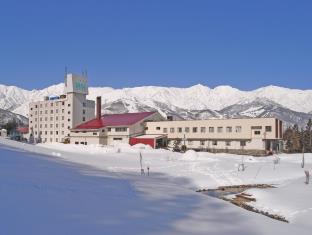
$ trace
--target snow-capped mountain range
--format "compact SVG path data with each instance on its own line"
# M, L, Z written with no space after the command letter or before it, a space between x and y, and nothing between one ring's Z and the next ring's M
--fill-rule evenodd
M289 124L297 123L301 126L304 126L308 119L312 117L312 90L301 90L285 88L274 86L269 86L250 91L243 91L227 86L219 86L213 89L199 84L188 88L147 86L131 88L116 89L108 87L93 87L89 88L89 99L95 100L96 96L102 96L103 112L108 113L117 112L115 113L157 110L165 115L171 115L179 119L200 119L215 118L238 117L267 117L274 116L280 118ZM63 94L64 84L62 83L40 90L26 90L13 86L0 85L0 108L28 117L28 105L30 101L35 101L42 100L44 96Z

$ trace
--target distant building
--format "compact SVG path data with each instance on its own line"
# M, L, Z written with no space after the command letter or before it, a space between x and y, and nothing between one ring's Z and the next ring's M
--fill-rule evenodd
M79 125L71 129L70 138L70 142L73 144L81 144L86 145L93 144L110 145L117 142L122 143L129 143L130 138L141 135L145 134L145 122L152 121L160 121L165 119L157 112L126 113L124 114L107 114L101 115L101 101L99 96L97 99L97 113L96 118Z
M29 139L33 138L35 142L65 142L69 140L70 130L74 127L95 117L95 101L87 100L88 88L86 76L81 76L70 74L66 74L64 94L65 95L57 96L44 97L44 100L30 103L29 108Z

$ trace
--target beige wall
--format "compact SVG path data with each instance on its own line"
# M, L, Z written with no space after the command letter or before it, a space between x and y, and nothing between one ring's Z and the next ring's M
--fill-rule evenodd
M146 129L146 134L166 134L168 138L169 142L168 146L173 148L174 140L178 140L181 145L185 144L188 148L200 149L223 150L229 149L240 150L265 150L266 148L264 140L269 140L273 143L281 138L281 134L279 132L279 126L276 127L276 118L252 118L248 119L221 119L199 120L175 121L149 122L146 123L147 131ZM210 132L210 128L213 128L213 132Z
M275 124L275 118L255 118L253 119L219 119L201 120L179 121L148 122L146 124L147 129L145 134L167 134L169 139L183 138L185 134L187 139L201 139L205 138L210 139L238 139L236 140L257 138L266 139L276 139ZM255 130L250 129L253 127L260 126L263 129ZM214 127L214 133L209 132L209 127ZM266 131L266 126L271 126L271 131ZM231 127L233 131L229 132L227 131L226 127ZM218 127L222 127L222 132L218 132ZM255 131L260 131L260 135L255 135ZM181 133L178 132L178 128L183 128ZM201 127L205 127L205 131L201 132ZM193 132L193 128L197 128L197 132ZM240 127L241 131L236 130L236 127ZM189 128L189 132L186 132L185 128ZM165 128L167 128L167 132L165 132ZM173 132L169 129L173 128Z

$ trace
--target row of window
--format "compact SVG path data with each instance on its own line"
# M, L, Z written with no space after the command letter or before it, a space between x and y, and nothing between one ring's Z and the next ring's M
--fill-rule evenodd
M215 131L215 127L208 127L208 129L206 127L202 127L198 128L199 127L195 127L189 128L191 127L186 127L182 128L182 127L175 128L171 127L169 130L170 133L176 133L174 132L181 133L190 133L191 130L193 134L194 133L206 133L207 131L208 130L208 133L214 133ZM240 133L242 131L242 127L240 126L236 126L233 131L233 127L229 126L225 128L226 133L232 133L234 130L236 133ZM217 127L216 130L218 133L222 133L224 128L222 127ZM168 128L163 128L163 132L168 134ZM156 130L160 130L161 129L160 127L156 127Z
M206 127L202 127L198 128L199 127L195 127L189 128L191 127L187 127L181 128L183 127L174 128L173 127L169 128L169 130L170 133L176 133L174 132L181 133L190 133L191 130L193 134L194 133L206 133L207 130ZM231 126L224 127L216 127L218 128L212 127L208 127L208 133L214 133L216 128L217 133L222 133L224 132L224 128L226 133L230 133L234 132L237 133L241 133L242 131L242 126L236 126L233 128L232 126ZM270 132L272 131L272 127L270 126L266 126L265 128L266 132ZM163 128L163 133L168 133L168 128ZM256 127L251 127L251 129L263 129L261 128L263 127L259 128L258 126ZM161 130L161 127L156 127L156 130Z
M55 103L55 106L59 106L57 105L61 102L56 102L51 102L50 105L52 108L54 105L54 103ZM47 107L48 107L48 103L45 103L44 106ZM43 104L40 104L39 107L42 108L43 108ZM64 100L62 103L62 106L64 106L65 104ZM38 108L38 104L37 106L36 104L34 108L37 109ZM72 105L70 104L67 105L69 107ZM32 111L34 109L32 108L31 108Z
M218 146L218 142L219 143L222 141L212 140L212 146ZM224 141L226 146L231 146L232 141ZM246 146L246 141L240 141L240 145L241 147ZM188 146L193 145L194 141L190 140L188 140L187 143ZM204 141L200 141L200 145L203 146L206 144L206 141L202 140ZM180 140L178 144L181 144Z
M54 128L54 125L52 124L51 123L48 127L48 124L43 124L45 125L40 124L39 127L40 128L49 128L47 127L52 128ZM55 124L55 128L59 128L59 124ZM64 128L65 126L64 122L63 124L62 122L61 127ZM36 124L35 123L34 128L37 128L39 126ZM70 129L70 128L68 125L68 129Z
M49 131L46 131L42 132L44 131L39 131L39 132L40 137L42 135L48 135L48 133L51 135L56 134L54 135L59 135L61 132L61 135L64 135L64 131L58 132L60 131L55 131L55 134L53 131L47 132ZM35 131L35 135L36 135L39 133L37 131Z

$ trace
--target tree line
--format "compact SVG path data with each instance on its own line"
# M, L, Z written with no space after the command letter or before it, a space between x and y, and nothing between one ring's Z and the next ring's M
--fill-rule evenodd
M285 145L285 150L290 153L307 152L312 152L312 121L310 118L305 127L306 128L301 128L296 124L287 128L284 133L283 137Z

